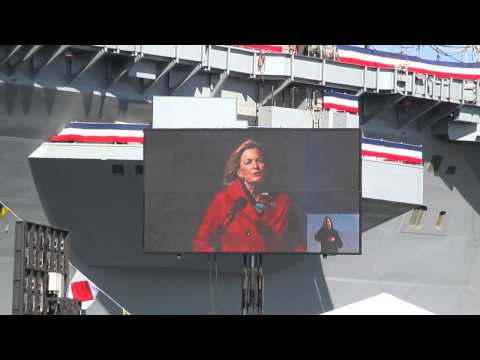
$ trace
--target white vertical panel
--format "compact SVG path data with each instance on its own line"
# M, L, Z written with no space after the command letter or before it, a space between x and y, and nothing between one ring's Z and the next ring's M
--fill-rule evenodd
M245 121L237 121L237 100L228 98L183 97L163 96L153 97L153 115L152 128L246 128L249 124Z

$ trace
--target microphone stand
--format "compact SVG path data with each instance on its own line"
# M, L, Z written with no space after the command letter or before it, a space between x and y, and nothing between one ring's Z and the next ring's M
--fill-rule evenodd
M257 313L257 315L263 315L264 291L263 261L261 252L256 254L243 254L243 259L244 267L242 273L242 296L241 315L247 315L251 306ZM263 208L259 212L263 213Z
M241 309L241 315L245 315L248 313L249 301L250 297L248 293L249 288L249 277L248 260L248 256L247 254L243 254L243 265L244 265L242 273L242 288Z
M225 232L225 231L228 226L233 220L238 212L245 207L246 203L246 199L244 198L238 198L235 202L234 206L233 206L227 214L225 220L222 225L218 230L215 237L214 242L214 246L215 252L220 252L221 250L220 245L220 241Z
M248 315L251 306L256 311L258 315L263 315L264 291L263 263L262 254L243 254L243 259L242 284L241 315Z
M229 224L233 221L234 215L235 214L229 214L226 218L226 219L222 225L218 230L215 236L214 245L215 252L220 252L221 248L220 241L224 234Z

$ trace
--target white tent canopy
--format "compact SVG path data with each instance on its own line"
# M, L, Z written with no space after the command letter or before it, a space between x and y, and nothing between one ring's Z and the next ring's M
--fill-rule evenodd
M352 304L344 306L328 312L322 313L322 315L435 315L433 313L386 293L382 293L380 294Z

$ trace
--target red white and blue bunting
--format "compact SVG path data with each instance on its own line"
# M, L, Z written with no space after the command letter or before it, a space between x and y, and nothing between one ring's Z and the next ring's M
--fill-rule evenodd
M112 123L78 122L71 122L57 135L51 136L48 140L51 142L69 142L92 143L136 143L143 144L144 140L144 135L143 130L152 126L149 124L136 124L130 123L128 124Z
M331 90L325 90L323 98L323 108L328 109L333 109L341 111L344 111L352 113L358 113L358 97L356 96L342 93Z
M392 162L419 165L423 165L422 150L422 146L388 141L368 138L362 138L362 158L369 159Z
M480 79L480 63L462 63L438 61L422 59L418 57L392 53L370 49L365 49L354 46L342 45L337 45L337 52L336 61L344 63L383 69L392 69L397 68L420 74L425 74L435 76L442 78L467 79Z
M127 124L109 123L79 122L70 122L60 133L49 138L49 142L67 142L90 143L108 143L125 144L129 143L144 144L144 129L151 128L151 124L135 124L131 123ZM364 137L362 140L361 150L362 158L383 161L410 164L419 165L423 165L422 154L422 146L368 138Z
M277 53L283 53L284 51L285 45L239 45L237 46L241 47L254 50Z

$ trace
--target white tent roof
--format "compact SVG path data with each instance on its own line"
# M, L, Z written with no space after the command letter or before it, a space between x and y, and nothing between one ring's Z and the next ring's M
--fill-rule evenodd
M375 296L358 302L323 313L322 315L434 315L434 313L421 308L386 293L382 293Z

